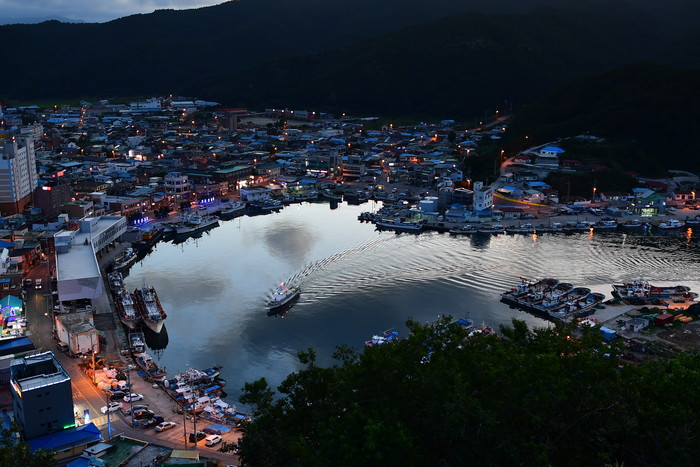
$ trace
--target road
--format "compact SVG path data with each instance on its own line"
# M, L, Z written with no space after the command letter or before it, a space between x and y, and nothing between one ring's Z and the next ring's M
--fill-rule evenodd
M106 416L99 410L108 403L106 394L95 386L90 376L79 367L82 360L70 357L57 350L57 341L52 337L53 333L51 310L52 305L51 286L47 262L41 262L30 271L27 277L32 279L32 284L25 287L26 297L26 312L29 338L37 349L52 350L58 361L70 376L73 389L73 401L76 420L79 425L89 422L94 423L102 432L105 439L120 434L175 449L193 448L192 444L185 444L182 416L173 414L175 405L162 390L151 388L150 384L138 377L132 380L134 391L147 395L146 404L153 405L156 412L168 420L176 421L178 424L176 428L164 433L158 433L152 428L132 428L131 418L118 411ZM203 442L198 443L197 448L202 456L219 461L226 465L238 465L238 457L232 454L217 452L220 446L206 447ZM223 436L226 441L235 441L240 437L240 433L232 432ZM37 278L43 279L41 289L36 289L34 284ZM194 425L190 420L185 425L188 432L194 431ZM200 423L199 429L209 424ZM113 339L116 333L110 333ZM115 348L113 342L110 347Z

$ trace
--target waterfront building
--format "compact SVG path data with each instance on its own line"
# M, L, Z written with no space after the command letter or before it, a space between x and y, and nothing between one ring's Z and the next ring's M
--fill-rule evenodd
M473 189L473 210L477 212L481 211L490 210L493 206L493 187L484 187L483 182L477 181L479 182L474 182Z
M51 351L28 356L14 360L10 368L14 415L17 421L22 425L24 437L28 439L57 432L75 426L71 380L68 374L56 359Z
M164 183L165 189L167 193L176 195L181 194L187 193L190 188L190 184L187 175L182 174L178 172L172 172L167 174L164 178Z
M34 144L32 138L14 138L0 146L0 211L4 214L14 214L21 213L25 207L32 199L32 194L37 186L37 175Z
M126 218L122 216L85 217L75 224L76 230L62 230L54 235L54 240L56 256L56 275L59 300L64 301L83 299L93 299L103 295L104 291L101 274L96 255L126 232L127 225Z

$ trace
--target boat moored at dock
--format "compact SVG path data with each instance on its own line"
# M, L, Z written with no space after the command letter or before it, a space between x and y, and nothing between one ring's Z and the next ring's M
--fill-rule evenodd
M150 329L156 333L160 333L167 315L161 305L154 287L146 285L136 289L134 293L138 309L144 322Z

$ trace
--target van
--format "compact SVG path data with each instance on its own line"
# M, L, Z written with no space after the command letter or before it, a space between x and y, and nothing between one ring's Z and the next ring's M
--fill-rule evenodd
M222 441L222 437L219 435L210 435L206 437L205 441L205 445L208 446L213 446L217 444Z

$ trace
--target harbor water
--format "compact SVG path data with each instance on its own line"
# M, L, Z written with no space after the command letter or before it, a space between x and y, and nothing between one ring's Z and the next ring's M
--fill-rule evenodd
M499 302L501 293L517 284L521 277L534 279L552 277L611 296L611 284L642 279L661 285L687 284L695 291L700 291L700 258L697 233L687 230L668 235L608 233L472 236L455 237L446 233L428 232L417 235L375 230L375 225L356 220L361 212L378 208L372 202L359 206L341 204L334 210L326 203L304 203L286 207L281 212L260 216L246 216L222 222L220 226L181 243L160 242L147 257L132 267L125 281L130 290L146 283L155 287L167 315L167 339L159 339L165 348L155 354L170 375L189 366L203 368L221 363L229 401L236 404L244 382L264 377L275 388L287 374L300 368L295 355L310 347L316 350L319 364L330 364L334 348L342 343L362 350L364 340L394 327L404 337L406 319L429 322L446 313L455 317L471 316L477 325L484 323L496 327L518 317L533 326L547 326L547 322ZM265 304L280 281L300 286L303 293L287 314L268 316Z

